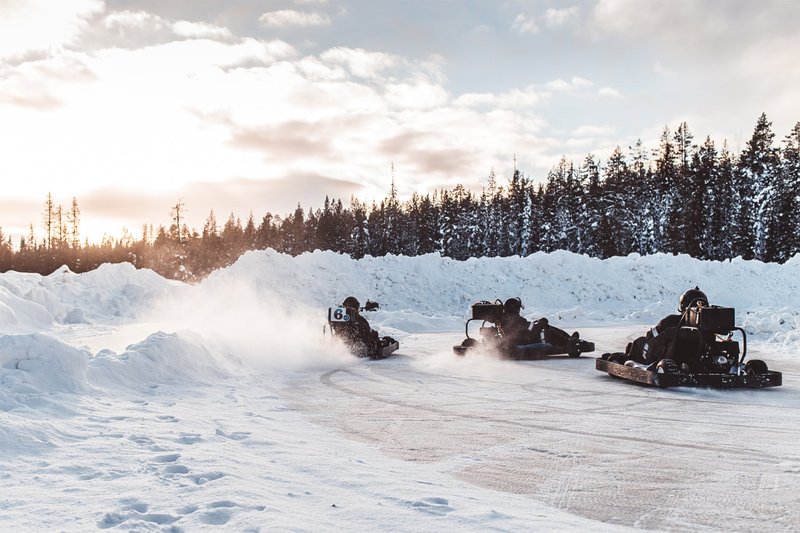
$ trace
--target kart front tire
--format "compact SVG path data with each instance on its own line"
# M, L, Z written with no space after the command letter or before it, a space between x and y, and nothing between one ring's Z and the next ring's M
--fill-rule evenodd
M757 375L764 374L768 372L768 368L766 363L762 360L749 360L745 365L744 370L747 375Z

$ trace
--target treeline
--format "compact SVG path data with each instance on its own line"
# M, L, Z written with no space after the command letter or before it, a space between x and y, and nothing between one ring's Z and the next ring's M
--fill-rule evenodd
M285 218L268 213L258 221L251 215L245 223L231 215L220 227L212 210L201 231L188 228L183 220L185 208L180 201L172 209L172 224L168 227L145 226L140 238L105 239L99 246L77 242L78 206L74 199L69 226L54 223L43 242L32 235L15 251L0 229L0 269L50 273L64 263L77 272L93 269L102 263L128 261L140 268L150 268L167 277L189 281L200 279L213 270L231 264L247 250L272 248L293 255L318 249L345 253L355 258L390 254L414 256L435 252L460 261L471 257L525 255L540 251L566 250L603 258L632 253L684 253L702 259L724 259L738 257L781 263L800 251L800 122L776 148L772 125L762 113L751 137L740 154L733 154L724 143L720 148L708 137L698 145L684 122L674 132L665 127L657 151L648 154L640 142L625 153L618 147L603 165L590 153L578 165L564 158L538 183L517 170L503 186L490 173L486 188L478 195L459 185L400 202L393 182L387 198L369 205L353 197L346 207L341 200L326 198L320 209L306 211L300 206ZM48 196L47 213L54 209Z

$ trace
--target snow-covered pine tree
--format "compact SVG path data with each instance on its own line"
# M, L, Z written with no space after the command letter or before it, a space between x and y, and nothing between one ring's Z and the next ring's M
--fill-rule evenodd
M582 188L585 192L583 199L579 207L578 216L580 221L579 228L579 241L581 245L579 252L595 257L600 256L596 235L600 218L602 197L601 196L600 171L599 164L595 161L594 154L588 154L579 168L578 175Z
M784 140L779 171L776 182L775 207L774 215L771 220L773 225L769 228L769 237L767 255L772 256L775 261L784 262L800 252L800 122L798 122Z
M745 258L766 259L767 242L770 238L768 229L772 226L771 219L774 215L774 185L778 171L779 158L777 149L772 146L774 139L771 122L767 120L766 114L762 113L756 124L753 135L740 156L737 170L739 181L738 185L739 201L743 210L737 221L737 252Z
M680 250L682 242L680 219L680 206L677 200L678 193L676 187L678 169L676 162L676 149L671 139L669 128L665 127L661 137L659 148L655 162L656 166L653 183L655 226L655 247L657 251L673 253Z

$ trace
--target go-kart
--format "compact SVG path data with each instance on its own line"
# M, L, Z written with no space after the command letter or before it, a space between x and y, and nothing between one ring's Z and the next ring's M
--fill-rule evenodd
M596 360L596 369L633 382L661 387L702 387L726 389L741 388L762 388L782 385L782 373L769 370L765 361L755 359L745 362L747 350L747 339L745 329L735 326L735 309L716 306L689 307L683 314L678 327L666 329L659 335L669 339L663 347L663 356L650 364L643 364L635 361L622 352L604 354ZM738 332L743 343L741 353L739 343L733 337Z
M337 306L328 309L328 324L332 336L340 339L353 355L372 359L384 359L399 349L399 342L388 336L379 337L376 331L371 330L364 319L359 319L357 310L349 307Z
M506 358L516 360L528 360L545 359L555 355L566 355L573 358L578 357L583 353L595 351L594 343L579 339L577 332L570 336L561 330L548 325L543 326L543 342L520 344L512 343L503 333L502 326L505 310L501 301L497 299L494 303L486 301L477 302L471 306L471 318L466 321L465 328L466 339L459 345L452 347L455 353L462 356L475 349L488 349L497 353ZM470 324L474 321L482 321L479 330L479 338L470 337Z

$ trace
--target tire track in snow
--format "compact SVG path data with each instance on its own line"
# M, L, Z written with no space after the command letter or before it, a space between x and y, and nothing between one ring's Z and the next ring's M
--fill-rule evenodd
M521 388L536 395L543 390L565 392L571 399L586 398L595 398L608 395L607 391L555 386L542 382L535 384L457 376L423 372L403 367L403 372L446 380L471 383L475 382ZM669 392L661 390L650 390L645 387L638 387L645 395L613 391L614 397L624 397L636 400L624 404L626 418L634 418L646 420L652 419L652 415L631 413L632 408L651 404L653 400L681 403L721 405L727 407L732 406L731 402L708 400L696 397L688 398L673 397ZM792 434L791 430L783 430L748 424L715 420L716 426L755 430L769 430L774 433ZM619 406L611 405L599 405L595 407L585 407L579 410L584 413L606 413L618 416ZM388 374L393 369L385 367L369 366L369 370L383 377L408 385L406 381ZM691 421L684 418L675 418L665 417L662 412L658 419L667 422L706 424L708 422ZM541 409L558 410L565 412L573 412L577 410L548 405L532 403L530 405ZM797 408L790 406L775 406L758 404L757 408L784 408L794 412ZM482 401L502 403L498 400L481 398ZM559 369L545 368L544 371L563 372ZM729 393L736 394L736 390ZM614 382L620 381L614 378Z
M528 423L478 414L460 413L456 411L436 407L414 404L409 402L388 398L372 393L360 391L335 383L332 378L336 373L343 373L355 375L352 370L336 369L322 374L319 379L322 384L326 386L347 394L394 406L446 416L478 421L496 423L525 429L547 431L582 437L589 437L613 441L621 441L642 444L650 446L662 446L684 450L691 449L733 455L740 455L745 452L758 453L765 459L770 459L776 462L786 460L782 457L761 453L753 450L746 450L740 447L724 447L682 442L675 442L638 437L604 433L560 427L555 425Z

